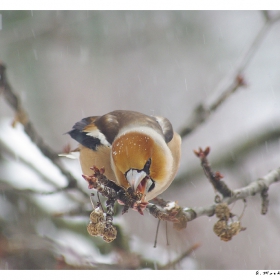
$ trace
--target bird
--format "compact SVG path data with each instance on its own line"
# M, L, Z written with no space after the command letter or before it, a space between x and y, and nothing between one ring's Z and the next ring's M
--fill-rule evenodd
M158 116L149 116L139 112L126 110L116 110L101 116L92 116L84 118L75 124L68 133L71 137L79 143L77 150L80 154L79 158L82 171L84 175L91 175L93 166L100 168L105 168L105 176L110 180L115 182L123 188L127 189L131 187L134 192L139 192L142 198L141 201L145 203L156 197L167 189L171 184L179 168L181 153L181 138L179 134L173 131L172 125L167 118Z

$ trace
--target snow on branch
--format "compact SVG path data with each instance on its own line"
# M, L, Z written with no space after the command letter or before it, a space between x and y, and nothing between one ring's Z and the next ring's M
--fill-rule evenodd
M67 169L65 169L60 160L57 153L45 143L43 139L37 131L29 118L28 114L24 108L23 108L21 100L19 96L12 88L12 87L8 81L6 73L6 66L0 61L0 93L2 93L7 102L12 108L15 112L15 116L12 125L14 128L17 123L21 123L23 125L25 133L28 135L31 140L47 158L49 158L52 162L60 171L66 178L68 182L67 188L70 189L74 188L79 189L76 179L73 176ZM80 189L82 193L82 189L80 188Z

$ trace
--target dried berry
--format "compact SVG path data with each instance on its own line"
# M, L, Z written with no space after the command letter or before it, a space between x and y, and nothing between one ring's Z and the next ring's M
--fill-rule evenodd
M229 218L231 214L230 215L230 211L227 204L225 203L221 203L216 206L215 211L217 218L228 221Z
M90 218L91 222L95 224L99 222L104 220L104 218L103 211L99 208L94 209L91 213L90 216Z
M226 230L222 233L220 237L222 239L220 240L227 241L228 241L232 239L232 235L230 231L231 230L226 229L228 230Z
M238 234L240 231L244 231L246 229L245 227L241 227L241 225L240 221L236 221L232 223L231 223L229 227L230 227L230 230L233 236Z
M103 234L103 239L107 242L111 242L116 238L117 234L117 232L116 227L115 227L111 224L106 224Z
M97 236L98 234L98 230L96 224L94 224L91 222L90 222L87 227L87 229L88 233L92 236Z
M218 236L221 236L224 232L225 231L227 230L227 222L224 220L218 220L214 225L213 229L214 233Z
M104 230L106 226L105 222L99 222L99 224L98 222L96 226L98 233L98 235L103 236L104 232Z

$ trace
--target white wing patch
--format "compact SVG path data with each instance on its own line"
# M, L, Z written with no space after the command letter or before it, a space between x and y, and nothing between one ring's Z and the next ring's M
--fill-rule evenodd
M91 136L95 138L101 139L100 140L101 144L103 144L105 146L110 147L111 145L107 140L104 134L102 133L98 130L94 130L92 131L87 133L86 135Z
M63 157L65 157L71 159L78 159L77 153L71 152L69 153L64 153L58 154L58 156Z

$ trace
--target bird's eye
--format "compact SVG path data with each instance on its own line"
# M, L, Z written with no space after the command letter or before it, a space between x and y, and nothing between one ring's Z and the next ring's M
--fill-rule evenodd
M149 158L145 164L143 168L143 171L146 172L147 176L148 174L149 176L150 172L151 158Z

